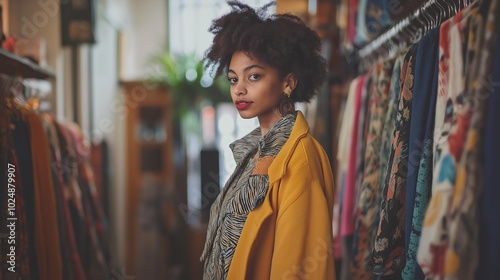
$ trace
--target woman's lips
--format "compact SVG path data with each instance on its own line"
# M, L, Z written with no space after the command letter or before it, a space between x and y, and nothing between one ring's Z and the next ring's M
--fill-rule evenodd
M251 104L251 102L247 101L237 101L236 100L235 105L238 110L244 110L248 108Z

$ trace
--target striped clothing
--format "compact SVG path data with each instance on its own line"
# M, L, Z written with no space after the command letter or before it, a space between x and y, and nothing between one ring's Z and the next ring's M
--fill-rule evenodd
M267 192L269 181L267 169L281 149L289 137L295 122L296 114L289 114L274 125L265 136L261 137L260 127L256 129L241 139L236 141L230 145L237 165L235 170L227 182L224 188L212 206L210 216L205 247L201 259L204 263L204 279L226 279L236 247L248 214L254 209L261 204Z

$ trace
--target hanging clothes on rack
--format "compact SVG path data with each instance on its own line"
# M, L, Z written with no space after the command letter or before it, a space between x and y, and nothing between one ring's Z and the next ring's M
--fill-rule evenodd
M358 89L360 80L371 76L371 83L364 82L370 100L378 100L378 81L381 77L381 65L387 64L392 71L386 71L386 76L400 74L396 79L384 79L389 89L386 101L381 101L376 105L370 101L369 110L355 121L349 116L349 125L355 125L358 133L349 145L349 151L356 151L356 158L360 153L364 155L363 161L356 160L356 175L361 175L361 189L354 189L356 227L353 232L352 257L346 261L352 262L352 274L355 279L371 279L370 268L377 279L490 279L497 279L500 265L494 256L500 251L499 243L495 239L500 231L500 223L487 223L486 216L491 218L485 205L492 207L499 198L493 186L495 172L490 168L493 157L487 156L481 143L493 143L482 135L496 139L500 127L490 124L495 122L491 112L496 90L489 78L496 79L498 69L492 66L500 58L497 40L499 7L496 0L446 2L450 7L443 5L443 1L430 0L409 18L375 40L366 50L378 47L387 48L391 51L374 51L377 62L350 84ZM393 59L394 50L406 44L398 42L402 38L408 38L413 45L406 52L402 66L397 65L398 59ZM372 213L378 213L378 225L369 229ZM398 96L395 110L391 111L391 90ZM378 196L382 198L378 211L370 208ZM344 192L341 211L351 211L344 204L349 197ZM377 109L387 105L383 123ZM369 50L359 57L372 61ZM350 153L347 161L347 170L352 170ZM422 32L420 36L410 36L406 32ZM372 177L380 169L379 182ZM367 249L371 255L371 263L366 261ZM493 245L490 249L483 241L483 237ZM367 133L365 141L358 141L363 133ZM360 69L366 69L366 63L360 62ZM380 59L384 53L390 54L389 58ZM341 213L342 217L349 217L349 213ZM385 156L388 148L390 144L389 157ZM370 242L369 236L376 231ZM486 259L484 253L493 257ZM411 23L418 20L417 26ZM360 167L365 170L358 173Z
M443 229L446 240L442 238L436 242L436 235L430 236L433 240L432 246L443 246L443 250L436 255L443 263L443 270L431 273L430 277L438 278L443 276L447 279L473 279L478 265L479 256L478 251L478 227L477 216L479 211L478 200L482 185L481 166L479 158L480 148L479 144L481 140L487 102L490 95L489 88L480 83L481 79L491 76L492 56L494 50L496 32L492 29L496 25L498 13L498 1L493 0L485 6L480 7L480 13L475 13L474 22L481 16L484 26L479 37L482 42L481 53L475 54L465 80L468 86L462 97L465 103L456 114L458 119L456 131L460 132L459 138L454 141L456 146L456 142L462 143L463 151L457 155L454 165L447 168L457 173L453 185L447 197L438 192L432 197L428 212L438 214L434 217L437 222L445 221L447 228ZM437 203L442 199L448 199L445 211L437 211ZM428 227L423 229L440 229L434 223L428 223ZM426 261L434 259L423 259Z
M64 259L70 261L64 262L63 273L65 279L71 278L80 280L85 279L85 274L82 265L80 256L77 250L74 230L71 219L69 207L69 197L63 176L64 171L62 167L62 160L61 156L59 136L56 125L56 121L54 117L48 114L42 115L46 125L46 131L50 145L52 168L52 175L54 179L54 186L56 190L56 197L58 209L59 221L59 227L61 234L62 253Z
M437 95L437 86L439 58L438 54L439 28L434 28L425 35L419 43L420 47L417 52L415 68L415 79L411 111L420 116L411 119L410 128L408 175L406 185L405 230L405 242L406 264L402 274L404 280L423 279L423 274L418 265L416 257L425 211L431 194L432 162L432 149L434 125L434 111Z
M23 206L20 210L25 213L25 222L24 227L28 236L28 244L35 244L35 220L34 197L33 195L34 191L33 172L31 159L32 157L31 149L29 139L28 129L25 122L20 119L12 118L10 122L12 130L12 138L16 155L17 155L17 165L20 175L18 178L20 182L19 186L21 189L22 196L18 197ZM28 246L29 261L28 268L30 272L30 279L38 279L38 272L36 254L34 246Z
M369 114L370 120L365 122L369 124L365 143L366 149L364 155L364 162L363 179L355 210L357 218L354 237L352 270L354 279L372 279L373 277L369 259L368 249L373 247L371 243L376 232L376 228L373 227L375 216L378 212L378 206L380 202L379 193L377 190L380 176L379 161L382 131L387 109L389 90L393 61L386 61L375 66L372 75L373 85L371 86L372 92L369 99Z
M33 166L34 189L35 229L35 247L37 254L38 271L40 279L62 279L62 264L59 233L56 204L51 173L49 146L40 117L33 112L27 111L22 115L26 120L27 126L29 130L29 135L31 139L37 139L37 141L31 141L31 146Z
M2 274L17 272L18 279L31 279L31 277L36 276L36 269L32 270L32 266L37 264L34 258L34 251L30 246L29 240L31 236L28 235L26 212L24 207L25 201L24 196L17 196L15 192L22 193L25 191L21 183L22 177L19 167L19 162L13 143L12 135L5 134L2 141L5 153L3 153L1 162L3 166L7 167L3 173L2 179L9 184L2 188L2 203L0 204L2 216L2 232L9 233L6 237L11 236L15 236L17 240L7 239L2 244L2 251L7 253L2 254ZM18 117L10 112L9 112L1 118L6 121L1 125L6 125L11 128L11 118ZM3 132L7 130L1 129ZM12 262L14 257L14 265Z
M349 87L348 93L343 115L343 121L340 128L338 146L337 160L338 160L337 185L340 190L341 199L338 200L340 205L338 205L340 217L338 226L339 230L339 238L341 239L342 253L342 259L346 260L350 260L352 247L352 234L349 229L350 228L349 223L352 221L346 211L349 211L350 207L353 207L353 198L348 196L346 185L347 170L349 165L349 155L351 143L351 136L354 129L355 105L355 101L358 91L357 92L358 86L362 77L358 77L352 81ZM346 280L353 279L350 275L349 263L346 261L342 262L341 279Z
M5 166L12 165L8 174L5 168L0 177L7 183L7 177L11 178L12 186L1 188L0 197L2 232L7 229L5 222L15 214L15 228L14 243L1 242L2 252L8 252L15 243L15 267L9 265L10 256L3 254L0 279L108 279L110 271L109 266L111 259L109 249L108 226L96 191L91 167L89 163L90 152L79 127L72 123L58 123L52 115L38 111L38 101L25 98L39 98L33 92L26 96L26 85L16 78L0 74L0 143L2 147L0 154L0 163ZM15 198L15 212L9 211L6 204L9 198Z
M374 247L371 258L374 264L374 273L379 276L400 273L404 263L404 216L405 194L408 160L408 152L409 130L411 115L412 93L414 82L414 69L416 53L419 46L415 44L411 46L403 62L400 81L400 93L398 99L398 106L395 127L386 178L382 195L382 202L380 206L380 220Z

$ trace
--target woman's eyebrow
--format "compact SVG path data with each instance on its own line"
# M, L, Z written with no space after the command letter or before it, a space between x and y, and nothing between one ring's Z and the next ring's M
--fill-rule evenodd
M265 70L265 68L259 65L255 64L253 65L248 66L243 69L244 72L248 72L250 70L254 68L259 68ZM228 74L229 72L235 74L237 73L234 70L230 69L228 69Z

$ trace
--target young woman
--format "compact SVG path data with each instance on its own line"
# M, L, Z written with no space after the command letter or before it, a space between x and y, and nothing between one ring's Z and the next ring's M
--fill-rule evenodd
M325 63L320 54L320 38L297 17L290 15L265 15L268 4L257 11L237 1L229 1L232 11L213 22L210 31L215 35L212 46L207 50L205 57L209 67L215 67L217 75L225 73L231 86L230 93L235 106L242 118L258 118L260 127L230 145L237 165L234 172L212 206L205 247L201 259L204 263L204 279L312 279L335 279L331 227L334 189L331 168L329 161L322 147L311 135L305 119L300 111L295 111L294 102L307 102L317 93L326 75Z

